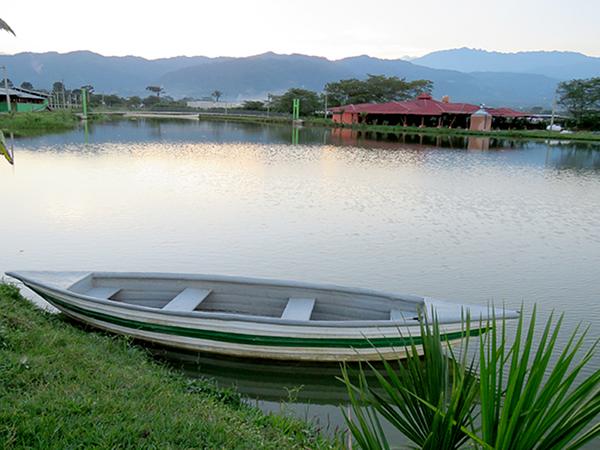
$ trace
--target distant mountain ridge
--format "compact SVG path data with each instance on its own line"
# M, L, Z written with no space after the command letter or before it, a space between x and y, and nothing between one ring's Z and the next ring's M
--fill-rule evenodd
M496 72L530 73L544 75L561 80L567 80L575 78L585 78L600 76L600 57L594 57L575 52L559 51L530 51L507 53L468 48L464 48L436 51L418 58L411 59L412 63L438 69L455 70L466 72L477 72L481 71Z
M97 92L114 93L125 96L149 94L144 88L151 84L160 84L165 88L166 94L179 98L184 96L203 97L218 89L224 93L223 100L265 99L268 93L278 94L292 87L321 91L326 83L346 78L364 78L369 74L379 74L416 79L428 79L434 82L434 96L450 95L451 100L500 106L524 107L538 105L547 106L551 104L558 81L578 76L582 73L593 73L600 59L572 52L527 52L508 54L467 49L457 49L431 53L410 61L399 59L382 59L364 55L335 60L299 54L282 55L270 52L248 57L228 57L182 56L152 60L134 56L113 57L86 51L63 53L21 53L14 55L0 55L0 64L8 67L10 79L16 84L28 81L41 88L50 88L53 82L63 80L67 87L77 87L87 84L95 86Z

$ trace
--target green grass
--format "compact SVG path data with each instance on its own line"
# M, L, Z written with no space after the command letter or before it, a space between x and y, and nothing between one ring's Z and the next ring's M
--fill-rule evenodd
M0 283L0 440L6 448L42 448L47 449L82 448L282 448L332 448L335 444L318 435L306 422L278 415L265 415L259 410L246 404L235 391L220 389L210 380L192 380L154 361L143 349L120 337L114 337L98 332L87 332L65 321L62 316L43 312L22 297L15 286Z
M79 120L74 113L66 111L39 112L4 114L0 114L0 128L5 134L12 133L18 136L26 136L40 134L50 132L63 131L72 129L78 124Z
M219 114L201 113L197 115L201 121L222 121L226 122L249 123L266 124L270 123L275 124L291 124L291 119L286 117L277 116L255 115L231 114Z
M585 141L600 141L600 133L595 133L584 131L565 134L543 130L494 130L487 132L457 129L430 127L418 128L420 127L409 127L382 125L345 125L344 128L348 128L365 131L393 134L401 134L405 133L416 134L455 136L479 136L503 138L518 139L549 139L562 140ZM309 119L304 123L311 125L328 126L336 126L331 121L323 119Z

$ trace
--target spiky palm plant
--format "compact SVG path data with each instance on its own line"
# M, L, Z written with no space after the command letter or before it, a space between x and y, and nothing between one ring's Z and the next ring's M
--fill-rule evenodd
M524 324L523 314L519 318L512 345L506 345L509 338L505 321L500 321L500 327L493 327L489 333L480 337L480 416L481 426L478 433L486 447L496 449L516 449L578 448L600 435L600 422L594 425L585 432L581 433L600 413L600 368L576 385L583 368L592 358L597 342L586 351L582 352L588 329L580 333L579 326L572 332L562 351L558 352L557 343L563 320L563 315L555 322L551 313L537 343L533 341L536 331L536 308L534 307L528 328Z
M377 386L368 386L364 370L360 369L358 385L352 382L347 369L343 367L343 379L349 391L354 418L346 417L349 428L360 448L390 448L378 416L383 417L420 448L457 448L467 445L488 449L519 449L578 448L600 436L600 422L591 425L600 413L600 368L577 384L582 370L590 361L595 351L596 343L584 352L583 347L587 331L574 330L561 352L557 345L562 323L562 316L555 322L551 316L546 323L536 343L536 308L527 328L521 315L513 334L508 332L505 319L492 316L485 325L489 331L479 337L478 367L479 379L473 373L473 363L467 364L470 322L466 317L462 353L458 360L451 351L446 359L436 318L430 323L422 321L420 342L415 338L405 363L399 363L394 371L390 363L384 363L386 376L376 373ZM416 344L422 345L423 355L422 362L416 352Z
M14 31L12 29L5 21L0 18L0 30L4 30L11 33L16 36Z
M384 360L384 375L370 365L377 382L375 386L369 386L364 369L359 371L357 384L353 384L347 366L342 367L342 378L347 387L354 415L353 421L346 415L346 421L353 436L362 449L390 448L378 416L383 417L420 448L442 450L459 448L469 440L468 430L471 426L477 391L477 383L472 364L467 362L468 349L463 347L460 359L446 356L445 348L450 348L450 354L454 356L449 343L444 341L441 335L438 322L435 317L431 325L425 317L420 324L421 338L413 339L405 361L397 361L397 367ZM469 320L463 330L465 336L470 334ZM418 346L422 346L423 360L419 354Z

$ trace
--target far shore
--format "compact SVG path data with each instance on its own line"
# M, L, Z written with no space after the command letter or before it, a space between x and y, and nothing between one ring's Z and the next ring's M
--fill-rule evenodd
M518 139L545 139L579 141L600 141L600 132L594 132L584 131L569 133L541 130L494 130L487 132L453 128L421 127L409 127L384 125L362 124L350 125L335 123L331 119L308 117L304 117L302 121L303 126L333 128L343 128L387 134L418 134L454 136L479 136ZM197 115L201 121L222 121L264 124L268 123L283 124L291 124L291 119L277 116L271 117L265 116L237 114L207 113L201 113Z
M303 127L342 128L360 131L394 135L413 134L444 136L476 136L511 139L550 140L590 142L600 142L600 132L580 131L569 133L541 130L494 130L487 132L453 128L421 127L413 127L367 124L357 124L351 125L335 123L329 119L313 117L305 117L300 120ZM242 123L292 125L292 121L289 117L277 115L256 114L200 112L194 111L141 111L137 110L107 111L92 111L88 116L87 121L98 122L115 119L130 118L201 121L235 122ZM76 128L82 119L81 113L66 111L53 111L40 113L0 114L0 129L6 134L12 133L16 136L28 136L56 132L67 131Z

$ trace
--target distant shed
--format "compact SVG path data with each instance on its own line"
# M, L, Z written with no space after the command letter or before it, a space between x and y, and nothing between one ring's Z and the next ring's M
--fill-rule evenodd
M47 97L36 93L16 88L9 88L8 93L11 105L11 111L20 112L25 112L40 111L48 108L48 102ZM0 86L0 112L7 112L8 108L6 98L6 89Z
M398 101L383 103L374 103L354 104L330 108L334 122L346 124L356 124L360 123L398 125L406 126L431 127L469 128L472 115L480 110L480 106L466 103L451 103L446 96L443 101L434 100L428 93L422 93L415 99L407 101ZM502 127L511 123L514 119L526 117L527 114L508 108L485 108L486 112L490 114L495 126Z

